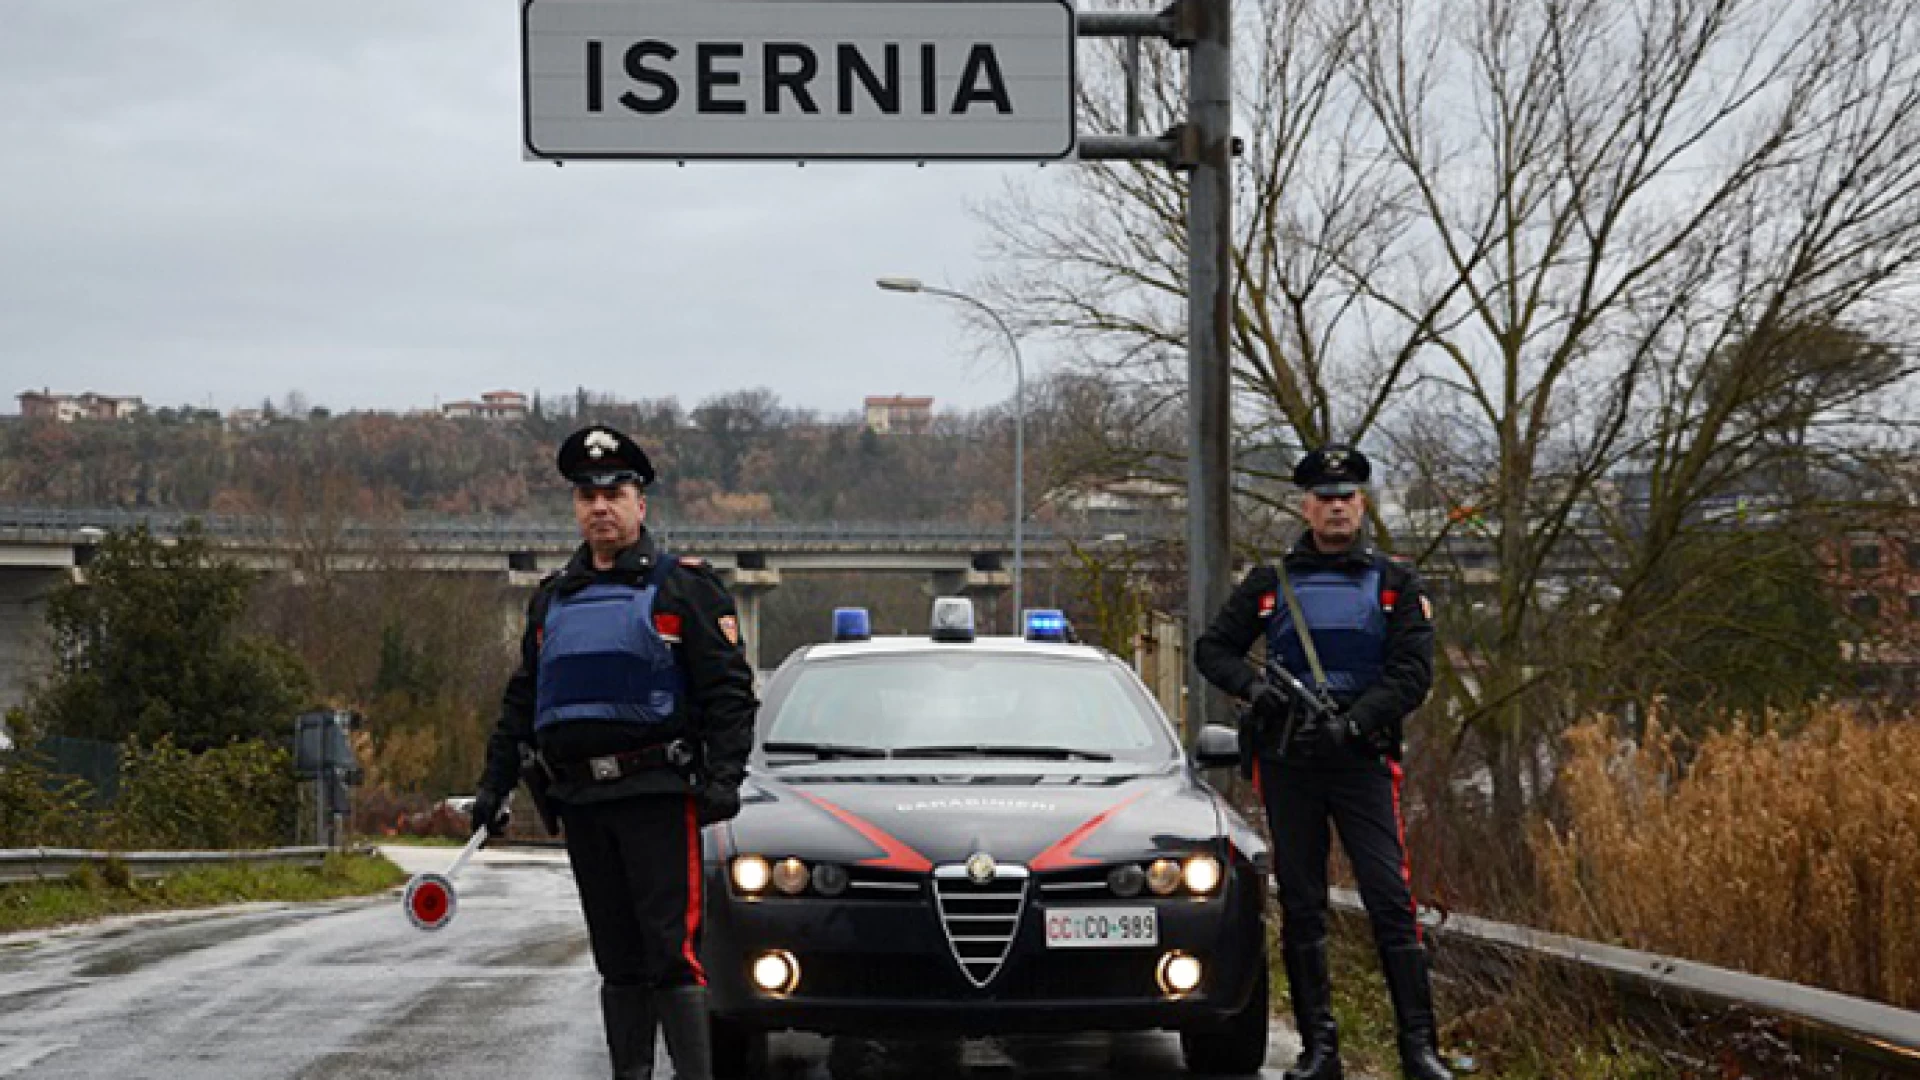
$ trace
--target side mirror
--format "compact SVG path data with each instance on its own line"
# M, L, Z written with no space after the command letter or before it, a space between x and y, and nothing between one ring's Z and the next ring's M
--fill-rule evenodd
M1201 731L1191 754L1194 764L1201 769L1231 767L1237 764L1239 759L1238 735L1233 728L1218 724L1206 724Z

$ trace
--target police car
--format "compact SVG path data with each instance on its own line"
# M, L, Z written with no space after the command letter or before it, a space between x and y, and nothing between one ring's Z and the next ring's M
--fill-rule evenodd
M769 1031L789 1029L879 1037L1173 1029L1192 1071L1215 1073L1257 1072L1267 1048L1268 985L1263 922L1268 854L1260 835L1205 781L1201 770L1234 762L1233 732L1209 726L1190 757L1167 718L1128 666L1103 650L1073 642L1059 611L1027 612L1021 637L978 636L969 600L940 598L927 637L872 637L864 610L837 610L835 642L798 649L768 680L739 816L706 832L707 921L701 955L711 990L716 1061L730 1075L755 1069Z

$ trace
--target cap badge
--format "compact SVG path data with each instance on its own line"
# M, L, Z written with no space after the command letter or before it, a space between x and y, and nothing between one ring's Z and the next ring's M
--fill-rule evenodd
M618 440L612 433L602 430L595 430L587 435L584 440L584 445L590 457L597 459L607 453L618 449Z

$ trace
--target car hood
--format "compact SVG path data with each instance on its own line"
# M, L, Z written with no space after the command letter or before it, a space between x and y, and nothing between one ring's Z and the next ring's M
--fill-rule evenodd
M1042 872L1161 853L1183 853L1213 844L1221 832L1221 816L1212 793L1178 767L1152 768L1116 763L958 765L950 762L840 762L790 766L752 776L743 790L743 812L730 824L735 850L903 870L963 862L977 851Z

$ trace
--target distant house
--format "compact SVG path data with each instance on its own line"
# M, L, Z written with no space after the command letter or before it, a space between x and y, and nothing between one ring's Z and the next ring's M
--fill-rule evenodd
M931 430L933 397L909 397L908 396L869 396L864 400L866 428L879 434L924 434Z
M51 418L67 424L79 420L111 420L132 417L144 409L141 397L97 394L91 391L76 395L58 394L44 388L40 391L28 391L17 395L21 414L29 418Z
M1050 493L1048 501L1068 512L1093 518L1152 518L1182 511L1186 505L1187 493L1185 485L1141 477L1079 483Z
M465 400L450 402L441 407L441 415L450 418L475 418L495 420L510 420L525 419L529 414L527 395L514 391L498 390L483 393L479 401Z
M263 410L258 408L236 408L229 411L225 422L228 429L234 431L253 431L263 426L267 419Z

